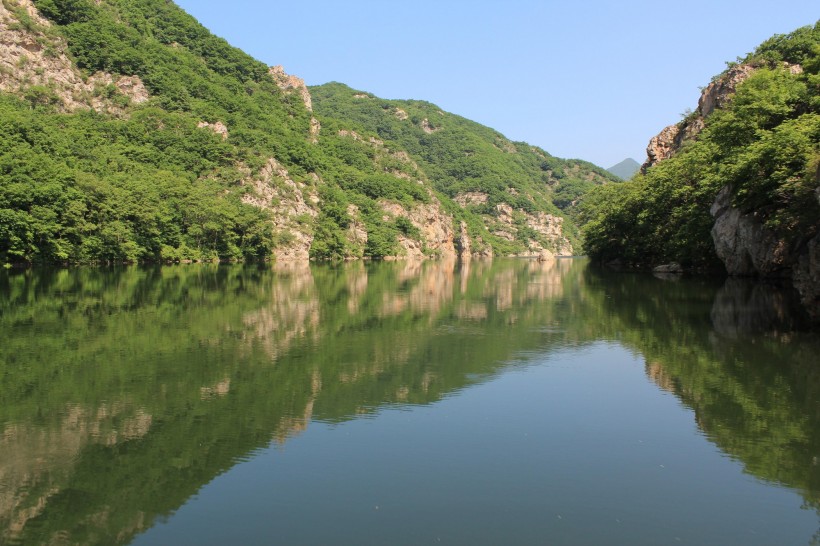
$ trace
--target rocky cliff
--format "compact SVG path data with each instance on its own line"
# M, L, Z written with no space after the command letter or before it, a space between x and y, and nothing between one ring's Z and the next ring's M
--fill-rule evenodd
M283 66L278 65L270 68L269 73L281 90L287 94L294 92L298 94L308 112L313 113L312 99L309 91L303 79L286 73ZM317 138L321 129L321 125L319 121L311 115L310 126L311 143L318 143Z
M682 188L697 183L700 188L713 187L710 212L713 222L710 233L714 250L729 275L787 280L796 288L809 315L820 320L820 224L820 181L816 159L820 151L816 137L800 136L817 130L818 122L811 100L806 99L804 67L789 57L785 60L753 55L745 62L734 66L718 77L703 90L696 111L678 124L667 127L650 141L642 171L652 182L653 168L684 153L685 145L706 138L699 152L710 159L704 164L681 157L681 163L688 161L691 169L700 171L700 180L691 181L681 178L677 182ZM717 129L712 129L711 116L722 111ZM742 105L735 107L733 99L742 95ZM750 90L743 85L748 82L754 86ZM670 175L660 173L659 180ZM707 190L702 199L710 199Z
M646 149L647 159L641 167L641 172L645 174L648 169L656 164L677 154L685 143L694 139L705 128L705 120L717 109L722 109L729 104L738 87L755 72L756 68L753 64L738 64L733 66L716 78L702 90L697 109L680 122L666 127L657 135L651 139ZM804 71L800 65L783 62L782 66L793 74L800 74Z
M641 172L645 174L648 169L662 161L674 156L682 147L684 143L693 139L703 130L705 118L712 114L716 108L721 108L729 103L737 88L754 71L754 67L744 64L739 64L729 69L703 89L699 100L697 109L680 122L666 127L657 135L651 139L646 149L647 159L641 167Z
M726 185L719 193L710 211L715 220L712 232L715 249L730 275L737 276L790 280L799 293L805 308L814 319L820 319L820 235L805 237L788 237L780 235L766 226L756 214L743 212L732 204L733 189ZM820 207L820 184L816 191Z
M567 209L589 188L619 180L616 176L587 162L556 158L535 146L511 141L492 129L442 110L436 105L420 101L384 99L334 82L310 88L315 112L320 119L345 125L354 124L374 136L363 140L401 147L414 166L424 174L416 178L432 190L458 222L466 222L472 241L471 250L483 254L529 256L538 256L545 250L562 255L571 255L580 252L578 229Z

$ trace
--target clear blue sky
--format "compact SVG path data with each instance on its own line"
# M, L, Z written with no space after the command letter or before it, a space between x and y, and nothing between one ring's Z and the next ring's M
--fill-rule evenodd
M269 65L283 65L287 72L304 78L309 86L336 80L385 98L428 100L445 109L497 129L509 138L534 144L559 157L586 159L606 168L630 156L642 163L647 141L665 126L677 122L686 108L695 109L701 88L725 68L725 62L746 54L768 37L814 23L820 16L820 0L704 0L650 1L420 0L402 2L367 0L348 1L176 0L177 4L218 35Z

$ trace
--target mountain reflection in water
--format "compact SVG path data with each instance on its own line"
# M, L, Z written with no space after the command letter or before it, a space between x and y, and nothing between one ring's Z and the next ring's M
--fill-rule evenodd
M637 353L645 363L646 376L692 409L701 433L758 479L795 490L809 510L820 509L820 343L791 311L792 296L773 287L735 281L693 280L664 281L650 276L594 271L584 260L361 263L338 265L291 264L230 266L202 265L143 268L3 272L0 280L0 543L125 544L175 512L213 479L271 445L283 445L315 423L340 424L393 407L427 406L503 375L531 357L610 341Z

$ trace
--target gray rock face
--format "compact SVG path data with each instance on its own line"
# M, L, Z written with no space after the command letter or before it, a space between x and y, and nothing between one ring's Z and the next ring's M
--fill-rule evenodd
M732 206L730 186L726 186L719 193L710 210L711 215L716 219L711 232L717 255L721 259L730 275L740 276L785 277L790 276L793 259L788 242L779 238L752 214L744 214L738 209Z
M703 91L698 103L698 114L704 118L708 116L716 109L724 107L734 94L738 86L750 76L754 72L755 68L749 65L736 65L730 69L721 77L710 83Z
M798 247L792 242L778 237L774 232L767 228L752 214L744 214L731 203L731 188L727 186L720 191L710 210L715 222L711 232L717 255L723 262L729 274L735 276L752 276L764 278L791 278L792 283L799 293L804 307L813 320L820 320L820 234L809 240L807 244Z
M820 236L816 236L807 244L807 252L800 255L794 268L793 279L794 284L801 296L802 303L811 317L815 320L820 320Z

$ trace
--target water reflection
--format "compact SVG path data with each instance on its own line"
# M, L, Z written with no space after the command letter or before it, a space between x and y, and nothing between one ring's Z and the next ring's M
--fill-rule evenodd
M648 378L693 408L703 433L757 477L797 489L810 507L819 507L820 387L817 337L793 331L801 323L788 312L790 297L773 289L707 280L666 282L652 277L594 272L581 261L478 260L440 262L353 263L341 265L209 266L63 270L0 274L0 542L123 544L184 504L199 488L256 450L302 433L312 422L340 423L391 405L429 404L502 372L523 354L545 352L612 339L644 356Z
M820 511L820 371L818 364L820 342L816 334L804 330L806 321L797 299L790 289L738 279L715 282L707 280L671 282L630 275L597 275L589 271L590 284L619 297L606 297L602 300L612 320L607 327L611 332L617 331L621 342L639 352L645 359L647 376L661 388L674 394L694 410L699 429L727 454L743 462L745 469L757 478L795 488L802 494L807 506Z
M737 339L761 334L777 336L782 335L788 336L792 332L806 328L807 318L803 314L797 293L784 286L756 282L749 279L729 278L716 296L711 315L712 323L715 331L718 335Z

